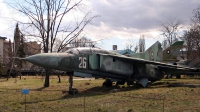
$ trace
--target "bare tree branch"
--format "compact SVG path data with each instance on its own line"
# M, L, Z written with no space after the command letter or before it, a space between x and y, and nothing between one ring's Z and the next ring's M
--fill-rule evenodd
M90 11L86 13L85 12L83 17L79 16L77 20L75 19L69 22L66 22L71 15L72 11L77 11L75 12L86 10L84 9L82 10L80 6L83 4L83 0L13 0L12 3L6 3L9 5L14 9L25 15L28 19L27 21L21 21L26 27L25 31L21 31L26 35L24 36L33 37L37 40L41 41L43 50L45 53L50 52L52 52L55 44L54 44L57 38L59 38L62 32L65 37L60 41L62 41L57 51L58 52L68 45L71 41L79 36L87 25L97 16L90 16L92 15ZM46 84L46 78L45 80L45 87L48 87L48 82ZM48 70L46 75L47 79L47 81L49 76L48 74ZM76 20L74 23L72 21Z
M164 38L163 43L162 43L164 47L164 49L168 47L174 43L174 42L178 41L178 38L180 38L179 31L182 27L181 28L182 21L180 20L178 20L174 18L174 19L171 18L169 19L165 22L161 23L161 29L160 29Z

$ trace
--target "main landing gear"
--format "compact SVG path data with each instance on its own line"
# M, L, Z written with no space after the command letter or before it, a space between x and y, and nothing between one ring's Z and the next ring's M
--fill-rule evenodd
M113 83L111 79L109 78L108 78L103 82L102 86L105 87L112 87ZM120 85L124 85L125 83L125 81L123 79L122 81L118 81L116 82L116 86Z
M112 83L111 79L107 78L103 83L102 86L105 87L112 87Z
M68 73L69 77L69 84L70 82L69 88L69 92L68 92L70 95L74 95L78 93L78 90L76 88L72 88L73 84L73 73Z

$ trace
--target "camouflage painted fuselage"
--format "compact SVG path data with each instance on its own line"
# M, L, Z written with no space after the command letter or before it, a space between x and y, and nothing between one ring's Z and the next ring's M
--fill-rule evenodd
M47 68L65 71L70 72L74 72L74 76L87 77L93 77L110 78L125 81L129 79L138 80L143 78L147 78L152 81L158 80L162 78L163 78L163 73L155 68L155 66L153 65L146 64L136 63L124 60L117 57L127 57L113 52L109 52L109 51L96 48L73 48L63 53L44 53L31 56L26 58L25 60L29 61L34 64ZM149 57L153 54L157 54L157 51L156 51L152 49L147 55L149 55L146 57L152 58L156 58L155 56Z

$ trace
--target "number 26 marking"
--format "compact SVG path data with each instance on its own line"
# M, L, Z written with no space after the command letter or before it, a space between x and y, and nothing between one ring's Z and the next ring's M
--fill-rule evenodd
M86 68L86 57L79 57L80 62L79 67L80 68Z

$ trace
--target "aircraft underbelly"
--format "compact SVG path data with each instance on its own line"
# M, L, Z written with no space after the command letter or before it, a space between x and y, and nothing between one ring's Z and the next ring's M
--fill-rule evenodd
M150 65L146 65L146 67L147 75L148 75L150 79L155 80L155 79L158 80L162 79L164 77L164 73L154 67L156 66L154 65L148 64Z

